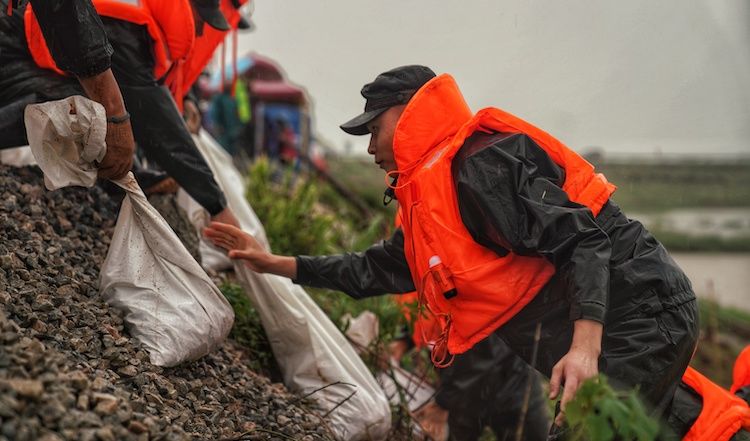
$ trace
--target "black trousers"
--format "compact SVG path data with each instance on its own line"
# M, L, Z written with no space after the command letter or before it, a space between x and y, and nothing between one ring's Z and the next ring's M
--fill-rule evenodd
M690 282L661 245L637 222L627 219L614 204L609 203L599 214L597 221L615 245L611 262L608 312L604 324L599 370L607 376L614 387L624 389L637 388L653 417L669 420L673 397L696 346L699 331L697 303ZM535 368L549 378L554 365L569 351L573 332L573 323L570 319L570 303L565 297L565 281L556 275L535 298L515 316L495 332L520 357L530 363L532 354L537 323L541 323L541 337ZM684 428L672 427L676 432Z
M452 365L438 370L440 381L440 387L435 399L440 406L449 411L450 440L455 441L473 441L479 439L485 427L490 427L498 441L514 440L521 415L525 392L530 382L531 390L529 404L522 428L524 441L542 441L546 439L551 422L540 384L539 374L520 358L498 337L491 335L465 353L456 356Z

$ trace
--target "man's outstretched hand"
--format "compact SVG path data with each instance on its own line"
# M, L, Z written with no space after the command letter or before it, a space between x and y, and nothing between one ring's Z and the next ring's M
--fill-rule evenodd
M251 235L234 226L218 222L211 222L209 226L204 229L204 235L215 245L226 250L230 259L242 259L246 266L256 272L263 273L271 273L294 279L297 273L296 258L274 255L266 251L262 245Z
M602 324L596 321L581 319L574 323L573 340L569 351L553 368L550 383L550 399L556 399L562 385L564 389L561 402L560 412L555 419L555 425L561 426L564 421L564 413L568 402L572 400L577 390L584 381L598 374L598 361L601 350Z

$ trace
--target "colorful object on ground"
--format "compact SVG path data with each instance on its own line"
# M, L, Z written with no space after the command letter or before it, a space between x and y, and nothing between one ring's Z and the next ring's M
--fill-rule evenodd
M686 441L727 441L741 429L750 430L750 408L746 402L717 385L694 369L689 366L681 380L702 397L703 405L700 415L687 434L682 440Z

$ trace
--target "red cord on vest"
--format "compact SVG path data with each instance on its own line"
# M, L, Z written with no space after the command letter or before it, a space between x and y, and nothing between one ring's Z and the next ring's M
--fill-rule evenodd
M422 278L421 285L418 289L418 303L417 308L418 314L421 314L425 309L436 318L441 331L439 336L434 342L431 351L431 360L434 366L438 368L444 368L450 366L454 361L455 355L450 353L448 349L448 339L452 322L450 314L437 314L430 308L429 304L426 300L426 282L431 280L435 283L428 270ZM429 342L425 334L424 327L421 327L422 340L429 345Z
M238 77L237 63L238 47L238 33L236 29L232 33L233 50L232 51L232 68L233 74L231 86L231 93L232 97L235 97L236 91L236 85Z
M8 2L7 11L7 16L12 16L13 8L13 0L9 0Z

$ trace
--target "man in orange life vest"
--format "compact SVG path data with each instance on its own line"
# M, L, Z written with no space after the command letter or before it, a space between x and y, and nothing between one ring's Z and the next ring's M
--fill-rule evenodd
M146 158L156 164L179 184L217 220L237 224L236 219L227 206L225 197L187 130L177 106L165 83L173 85L175 90L185 90L181 82L184 62L191 53L196 35L202 34L204 23L224 31L230 28L219 9L219 0L173 0L169 2L154 0L92 0L114 51L111 55L112 70L122 93L135 140ZM22 107L30 103L59 99L83 92L77 82L62 71L51 55L46 40L56 41L72 38L61 33L43 36L31 4L14 9L12 16L3 17L3 35L0 41L0 126L4 128L4 135L0 140L0 149L26 144ZM140 182L144 188L150 185L146 182ZM163 174L154 177L163 180Z
M603 371L617 387L638 387L655 417L669 413L673 395L694 349L698 334L696 301L690 282L659 242L638 222L627 218L610 198L616 188L583 159L547 133L500 109L488 108L472 114L450 74L437 76L425 66L403 66L384 73L362 88L366 111L340 127L352 135L371 135L368 151L387 175L398 179L391 184L404 216L402 226L391 238L362 252L332 256L278 256L265 252L252 237L232 227L213 222L204 234L255 271L273 273L292 278L296 283L340 289L355 298L416 290L425 304L442 325L441 338L435 343L436 364L443 364L491 334L499 336L522 358L531 364L534 347L539 347L534 367L550 378L550 398L558 397L564 385L557 425L563 422L564 409L582 381Z

